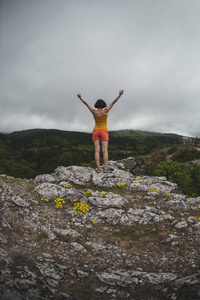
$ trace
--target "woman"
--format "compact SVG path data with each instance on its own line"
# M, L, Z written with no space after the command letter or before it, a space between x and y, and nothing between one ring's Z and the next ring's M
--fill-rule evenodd
M99 99L95 104L95 108L97 108L97 110L96 110L89 105L86 101L82 99L81 94L77 95L80 100L86 105L93 115L93 116L95 120L95 126L93 130L93 135L92 139L94 143L95 149L95 160L97 167L97 173L100 173L100 141L101 141L103 156L104 165L103 172L106 173L108 172L107 168L108 162L108 142L109 138L108 136L107 119L108 113L113 106L123 94L125 92L121 89L118 96L107 108L107 104L103 101L105 100Z

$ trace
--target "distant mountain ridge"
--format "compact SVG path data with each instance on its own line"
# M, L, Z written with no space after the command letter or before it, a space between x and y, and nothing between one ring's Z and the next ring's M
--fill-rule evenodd
M82 139L83 138L90 138L91 140L91 133L74 131L68 131L56 129L26 129L28 130L16 131L15 131L11 133L0 133L0 140L14 140L18 139L21 140L26 139L39 138L43 136L43 135L48 136L52 135L52 136L56 135L62 138L75 138L77 137ZM140 137L157 136L161 136L172 137L177 138L182 140L183 136L178 134L172 133L163 133L148 131L137 130L129 129L124 129L126 130L109 131L109 135L112 137Z
M58 136L62 138L70 138L79 136L80 138L80 135L85 138L86 137L90 135L89 133L80 132L72 131L66 131L55 129L26 129L28 130L16 131L6 134L0 133L0 139L16 140L19 139L19 140L36 138L40 138L44 136Z
M184 136L173 133L162 133L150 131L135 130L131 129L124 129L126 130L110 131L110 133L111 135L116 136L133 136L137 137L141 136L145 137L146 136L167 136L171 137L184 138L182 137Z

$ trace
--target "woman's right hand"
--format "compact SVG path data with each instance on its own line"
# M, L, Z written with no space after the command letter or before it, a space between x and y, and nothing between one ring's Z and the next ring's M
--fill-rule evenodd
M81 94L77 94L77 96L80 100L81 98Z
M124 92L124 90L120 90L119 92L119 96L122 96Z

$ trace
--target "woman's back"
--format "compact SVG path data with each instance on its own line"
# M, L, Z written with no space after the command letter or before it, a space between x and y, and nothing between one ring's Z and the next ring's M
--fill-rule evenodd
M95 121L95 126L93 130L103 130L108 131L107 124L107 118L108 114L103 110L99 109L100 110L95 111L93 114Z

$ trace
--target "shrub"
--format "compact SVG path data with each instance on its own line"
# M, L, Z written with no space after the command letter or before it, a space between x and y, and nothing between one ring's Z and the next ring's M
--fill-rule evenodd
M178 192L183 193L189 196L194 196L200 195L200 166L199 166L195 164L193 166L189 166L185 164L179 162L175 162L171 161L172 162L162 162L157 165L153 173L154 176L165 176L169 181L177 183L178 187Z
M174 161L177 161L183 163L191 161L195 159L200 159L200 151L196 150L198 149L192 148L181 148L180 150L175 153L172 157L173 162Z
M170 155L175 153L176 151L177 153L177 149L178 150L180 146L174 145L168 149L167 154Z

